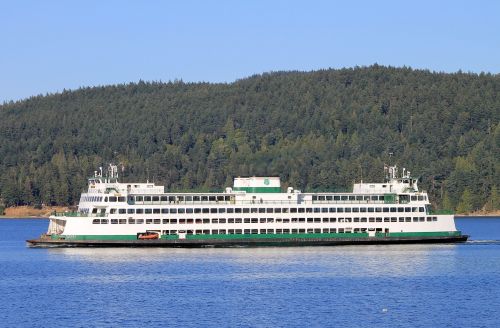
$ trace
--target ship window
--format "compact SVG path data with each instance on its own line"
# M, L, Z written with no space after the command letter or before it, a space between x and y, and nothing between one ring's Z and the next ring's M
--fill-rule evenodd
M101 224L108 224L109 220L108 222L108 219L101 219Z
M119 209L118 212L120 214L125 214L126 213L126 209Z
M258 223L258 218L251 218L251 223Z
M411 201L417 201L417 196L413 196L413 194L411 197Z
M403 217L399 217L399 222L404 222L405 221ZM396 219L396 218L395 217L395 219Z
M152 199L152 201L159 201L159 196L153 196Z
M251 213L257 213L258 211L258 209L254 207L251 208Z
M343 213L344 211L344 209L342 208L337 208L337 212L339 213Z
M95 224L100 224L100 219L93 219L92 223Z
M328 213L328 208L321 208L321 212L324 213Z
M275 208L274 211L276 213L281 213L281 208Z
M244 223L250 223L250 219L249 218L245 218L244 221Z
M185 224L186 223L186 219L180 219L178 220L179 224Z
M162 208L161 211L162 214L168 214L168 209L166 208Z
M390 222L390 218L386 217L384 218L384 222Z
M194 208L194 213L196 214L200 214L201 212L201 208Z
M437 217L433 217L433 221L437 221L438 220Z
M193 208L187 208L186 207L185 212L189 214L193 214L194 210L193 212Z
M144 213L143 209L136 209L136 214L143 214Z
M216 218L214 219L212 219L211 222L214 223L218 223L218 219Z
M126 201L125 197L118 197L118 202L125 202Z
M423 207L419 207L419 212L425 212L425 208Z
M110 198L109 196L109 201L112 202L116 202L117 201L117 197L113 196L111 196Z
M161 220L159 219L155 219L153 220L154 224L160 224L161 222Z
M268 213L273 213L273 208L267 208L266 211Z
M169 223L169 219L162 219L162 223L164 224L168 224Z
M427 217L427 221L430 222L432 221L432 217Z
M363 196L359 195L357 195L356 198L357 201L359 201L363 200Z
M411 218L410 217L406 217L405 220L405 222L411 222Z
M146 219L146 224L152 224L153 220L151 219Z
M317 196L315 195L313 195L312 198L313 201L316 201L317 200Z
M369 222L375 222L375 218L371 217L369 218Z
M210 208L203 208L202 211L202 213L206 214L210 212L209 209Z
M376 222L382 222L382 218L378 217L376 218Z
M384 207L383 210L384 213L389 212L389 208L388 207Z
M234 218L229 218L228 221L229 224L233 224L234 222Z
M133 218L129 218L128 221L129 224L135 224L135 219Z
M136 223L139 224L143 224L144 223L144 219L136 219Z
M298 208L298 213L305 213L305 208Z
M375 211L378 212L382 212L382 208L377 207L376 209L375 207Z
M411 212L411 208L409 207L405 207L405 212Z
M236 224L241 223L242 223L242 219L240 218L235 218L235 222Z
M404 212L404 208L400 207L398 207L397 210L399 212Z
M198 224L202 224L203 223L202 219L195 219L195 223Z
M348 213L352 212L351 211L351 208L345 208L345 212Z
M170 224L177 224L177 219L170 219Z
M116 213L116 209L110 209L110 214L115 214Z
M168 197L166 196L161 196L160 199L163 203L163 201L168 201Z
M319 223L317 222L321 222L321 218L314 218L314 222Z
M145 214L152 214L152 209L145 209Z
M135 200L138 201L142 202L143 200L143 196L137 196L136 195Z
M418 201L423 201L424 199L424 197L422 196L418 196Z
M160 214L161 210L158 208L154 208L153 210L153 214Z
M199 202L200 200L200 196L193 196L193 201L195 202Z
M234 209L232 208L227 208L227 213L234 213Z
M242 213L242 209L240 208L235 208L234 211L235 209L235 213Z
M219 223L225 224L226 223L226 219L224 218L220 218L219 221Z
M111 219L111 224L118 224L118 219Z
M326 196L326 200L328 201L332 201L333 197L331 196Z
M242 234L242 229L235 229L235 234Z
M371 200L373 201L377 201L378 200L378 196L371 196Z
M352 207L352 212L357 213L359 212L359 208L355 208L357 207L353 208Z
M340 199L340 196L334 196L334 200L337 201L341 200Z
M425 220L425 218L424 217L420 217L419 220L420 222L424 222Z
M266 213L266 209L264 208L258 208L258 213Z
M144 196L144 201L149 202L151 201L151 196Z
M243 208L243 213L249 213L250 212L249 208Z
M360 219L360 222L367 222L367 218L364 217Z
M282 208L282 213L289 213L289 208Z
M321 209L319 208L314 208L313 211L314 209L314 213L320 213L321 211Z
M335 213L336 212L336 208L329 208L329 212L331 213Z
M126 219L119 219L119 224L126 224Z
M329 218L323 218L323 222L329 222Z
M175 202L175 196L168 196L169 203L170 202Z
M368 208L368 212L374 212L374 208L370 208L372 207Z
M353 219L353 222L360 222L360 219L356 217Z
M330 218L330 220L331 224L332 222L336 222L338 220L335 218Z
M226 209L224 208L219 208L218 211L218 213L225 213L226 211Z
M360 212L367 212L367 208L363 207L361 209L360 207Z
M217 213L217 208L211 208L210 211L210 213Z
M309 223L313 223L313 218L307 218L307 222Z
M349 196L349 200L352 201L356 200L355 199L355 196Z

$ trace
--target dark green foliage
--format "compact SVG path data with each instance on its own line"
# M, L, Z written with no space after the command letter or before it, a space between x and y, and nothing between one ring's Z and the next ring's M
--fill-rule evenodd
M280 175L285 185L305 190L332 190L350 187L354 179L381 181L383 164L389 161L389 152L395 153L392 161L408 168L421 178L421 186L429 191L434 202L440 205L444 201L449 206L477 209L498 196L490 196L494 184L500 182L500 76L487 74L442 73L374 65L370 67L310 72L280 72L255 76L229 84L187 83L143 83L81 89L54 95L40 96L0 106L0 194L6 204L75 204L86 183L86 177L106 161L125 165L122 181L148 180L163 184L170 190L220 190L231 183L232 176Z

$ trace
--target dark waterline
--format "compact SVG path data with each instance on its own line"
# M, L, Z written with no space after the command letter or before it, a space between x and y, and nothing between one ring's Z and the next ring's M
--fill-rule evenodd
M278 327L498 327L500 323L497 312L500 307L500 218L459 218L456 225L463 233L471 235L471 240L465 244L435 245L398 245L286 248L200 249L28 249L23 240L35 237L47 229L47 220L0 220L0 327L27 326L31 327L64 326L134 327L143 326Z

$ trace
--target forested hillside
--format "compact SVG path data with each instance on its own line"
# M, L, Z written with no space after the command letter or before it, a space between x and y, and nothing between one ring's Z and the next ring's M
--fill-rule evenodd
M465 212L484 207L499 207L500 164L500 75L455 73L449 74L374 65L364 68L302 72L281 72L258 75L228 84L193 83L144 83L88 88L33 98L0 106L0 196L6 205L27 204L76 204L89 176L104 162L120 163L124 166L123 181L149 180L166 186L168 190L222 190L234 176L279 175L285 184L305 191L347 189L356 180L382 180L383 164L391 161L409 169L421 179L420 186L431 193L432 201L439 207Z

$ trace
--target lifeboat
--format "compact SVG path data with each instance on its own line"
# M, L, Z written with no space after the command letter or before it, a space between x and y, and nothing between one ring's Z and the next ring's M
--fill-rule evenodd
M157 239L159 238L159 234L155 232L147 232L145 233L139 233L137 237L140 240L152 240Z

